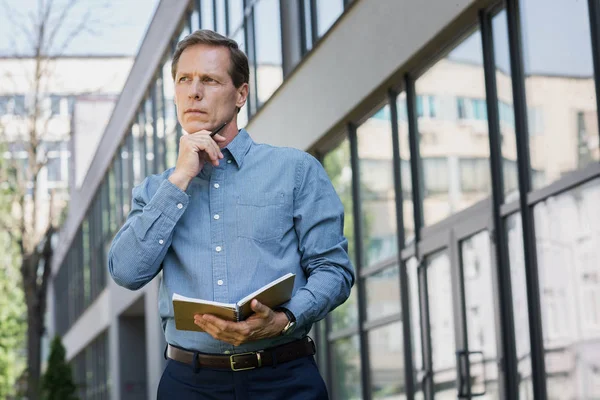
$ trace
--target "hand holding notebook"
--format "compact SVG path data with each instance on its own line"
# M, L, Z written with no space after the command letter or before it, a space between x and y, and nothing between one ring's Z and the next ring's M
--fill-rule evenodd
M253 312L251 306L251 300L256 299L264 305L272 309L290 300L294 286L295 274L289 273L280 278L264 286L243 298L236 303L224 303L187 297L174 293L172 299L173 304L176 329L202 332L202 329L194 323L194 315L199 314L210 314L225 320L236 322L242 321L249 317Z

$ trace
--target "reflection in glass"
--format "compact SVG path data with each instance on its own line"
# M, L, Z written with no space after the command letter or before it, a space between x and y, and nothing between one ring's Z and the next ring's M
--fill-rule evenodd
M356 400L362 398L361 371L360 354L360 347L358 335L353 336L337 340L330 343L333 355L332 366L333 387L331 388L335 398L340 399Z
M164 63L162 70L162 77L164 101L164 120L165 140L166 162L166 168L170 168L175 166L177 157L177 135L176 126L177 124L176 109L174 102L174 84L171 72L171 61L169 57Z
M471 393L480 393L485 391L486 395L480 398L484 400L499 399L498 386L498 366L496 328L494 322L495 313L493 292L492 261L489 232L483 231L461 242L461 258L463 270L465 305L468 338L468 351L473 352L482 351L483 359L480 355L471 357L471 376L476 378L471 385Z
M213 0L206 0L201 2L202 6L201 11L201 29L207 29L214 30L215 26L214 25L214 21Z
M229 20L230 36L236 33L242 24L244 19L244 0L228 0L228 12ZM242 32L244 30L239 30Z
M165 170L166 155L165 150L165 109L163 94L163 82L162 73L159 73L153 89L154 91L154 98L156 102L155 108L156 110L156 125L157 154L155 153L156 163L158 170L157 172L161 172Z
M373 399L383 399L396 400L405 399L403 344L402 322L397 322L389 325L371 330L368 334L370 364L371 372L371 390Z
M390 113L389 106L386 105L357 128L357 133L360 179L360 188L362 207L363 236L362 241L365 268L370 267L377 263L388 260L397 254L397 232L395 206L395 194L393 176L393 157Z
M424 205L423 209L425 224L432 225L450 215L466 208L490 195L489 146L485 86L480 31L475 31L442 59L435 64L416 81L418 124L420 153L422 160L424 191Z
M133 146L132 150L133 152L133 187L139 184L145 176L144 165L145 167L145 157L143 157L143 136L140 130L140 126L137 122L132 125L131 133Z
M542 314L542 321L549 399L591 399L600 397L600 236L600 179L596 179L573 190L548 199L534 207L534 213Z
M522 0L520 6L523 37L523 47L530 157L533 188L540 188L557 180L567 173L584 167L600 159L600 151L590 30L589 25L588 1L549 2L542 0Z
M421 400L423 397L423 390L420 377L422 376L424 369L422 349L420 301L419 292L418 269L418 263L417 258L413 257L408 260L406 264L408 280L411 325L412 339L412 355L414 367L414 373L415 400Z
M450 259L446 250L427 257L427 284L429 308L429 320L433 367L432 374L436 396L456 396L456 365L452 285Z
M350 259L355 266L356 264L354 246L355 242L354 233L353 213L352 182L352 171L350 163L350 148L348 139L345 139L334 149L325 155L323 162L323 166L329 177L336 192L340 198L344 208L344 235L348 241L348 250ZM351 326L356 325L358 320L358 314L356 294L356 285L351 289L351 294L348 300L337 308L330 314L333 332Z
M506 219L506 228L508 239L508 243L511 283L511 290L513 305L513 314L515 330L515 336L519 381L519 389L520 399L533 399L532 376L531 355L528 314L528 305L526 284L522 222L520 213L514 213Z
M216 30L219 33L225 36L228 34L227 30L226 9L225 0L216 0L216 14L217 12L216 21L217 25Z
M262 0L256 4L254 9L255 23L256 56L257 70L257 91L259 106L266 102L276 89L279 87L283 80L281 41L279 0Z
M375 320L383 317L400 314L400 295L399 268L396 264L395 266L385 269L367 277L365 280L367 303L367 320Z
M318 36L320 37L324 35L343 12L344 9L343 0L329 0L327 1L319 1L315 2L316 4L317 22Z
M146 156L145 154L146 164L146 174L149 175L153 173L156 173L154 159L155 159L154 148L155 133L153 127L153 118L151 98L149 95L144 103L144 112L145 118L144 122L146 142L145 144Z
M403 92L398 95L396 102L398 117L398 126L400 162L400 169L402 193L402 200L403 218L405 234L405 244L411 243L414 239L414 231L415 229L412 196L412 181L410 161L411 159L410 153L409 136L407 112L406 97L406 93Z

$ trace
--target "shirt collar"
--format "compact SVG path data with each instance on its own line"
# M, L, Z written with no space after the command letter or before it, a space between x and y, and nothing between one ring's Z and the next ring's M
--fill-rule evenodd
M253 140L245 129L240 129L238 133L234 138L225 148L229 151L233 158L239 168L241 168L244 159L250 148L253 143Z

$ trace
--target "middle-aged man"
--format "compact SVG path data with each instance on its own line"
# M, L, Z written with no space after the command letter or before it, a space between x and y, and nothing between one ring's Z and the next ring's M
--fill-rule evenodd
M140 289L163 270L159 298L159 310L167 343L168 362L158 388L158 399L328 399L327 391L314 361L314 343L307 335L312 325L348 298L355 274L347 254L347 241L343 236L343 207L320 163L305 152L255 143L244 129L238 130L237 115L248 97L249 68L247 58L234 41L209 30L199 30L179 42L173 58L172 69L178 120L187 134L181 138L176 166L159 175L149 176L133 190L132 211L113 241L109 254L109 271L116 283L132 290ZM266 284L290 272L296 274L292 299L274 310L253 300L251 317L241 322L229 322L210 315L196 315L194 321L205 332L181 331L175 328L172 293L221 302L233 303ZM224 125L224 129L212 137L211 132Z

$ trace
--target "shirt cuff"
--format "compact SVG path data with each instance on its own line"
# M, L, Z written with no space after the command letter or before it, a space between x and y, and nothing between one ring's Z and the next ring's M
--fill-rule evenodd
M294 295L290 301L281 305L283 307L287 309L295 316L297 329L313 322L314 316L316 309L315 305L313 301L313 296L306 290L302 288Z
M148 202L147 207L151 207L156 209L171 220L178 221L185 211L189 203L190 196L167 179L162 182L149 203Z

